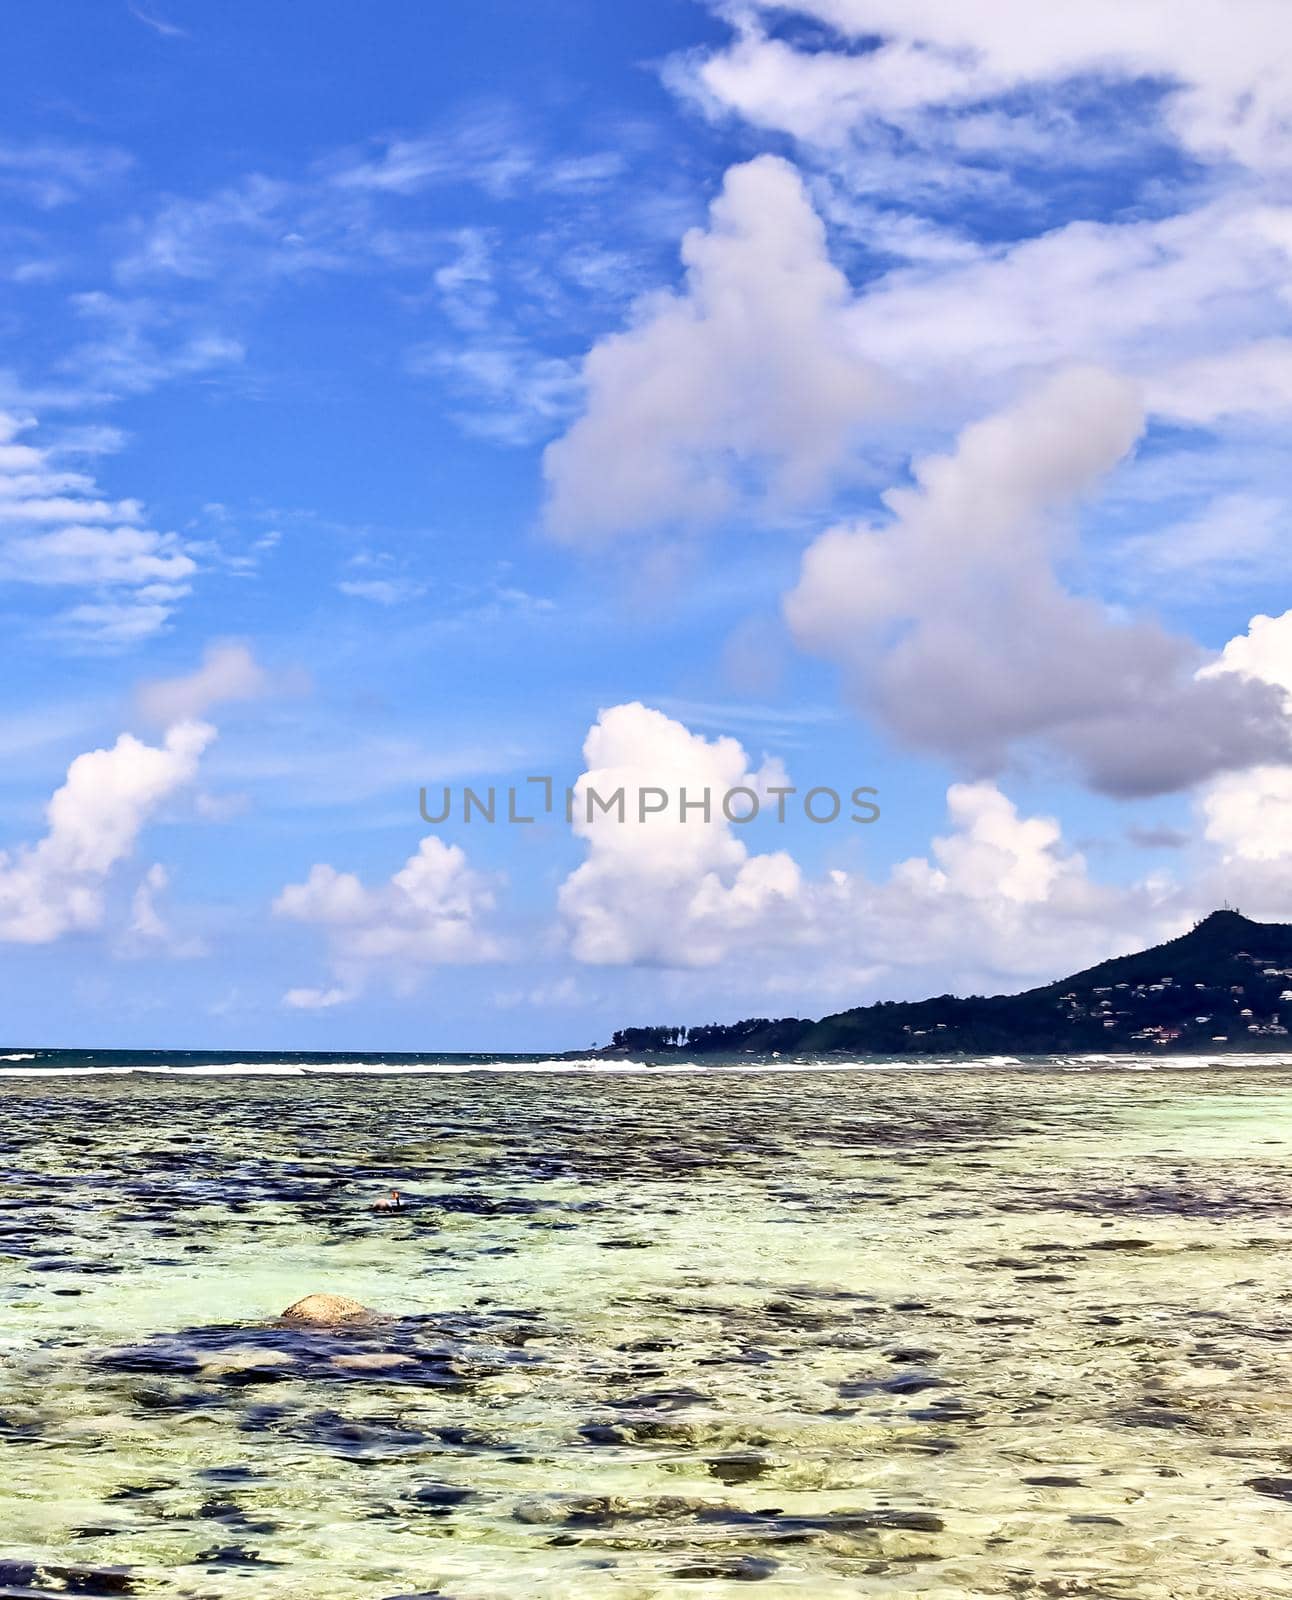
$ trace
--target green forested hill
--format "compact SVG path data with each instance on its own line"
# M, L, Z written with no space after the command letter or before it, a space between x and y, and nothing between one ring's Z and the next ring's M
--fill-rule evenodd
M818 1020L757 1018L726 1025L623 1029L615 1034L610 1053L653 1051L697 1053L832 1052L906 1054L958 1052L1005 1054L1109 1050L1172 1051L1262 1048L1286 1039L1292 1020L1292 925L1257 923L1232 910L1215 911L1182 937L1135 954L1106 961L1066 979L1014 995L963 998L946 995L916 1002L882 1002L837 1013Z

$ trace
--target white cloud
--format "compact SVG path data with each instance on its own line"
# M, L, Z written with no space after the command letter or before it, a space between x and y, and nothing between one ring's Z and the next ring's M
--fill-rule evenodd
M1198 678L1202 650L1153 623L1112 620L1097 603L1065 591L1056 570L1070 540L1070 512L1135 445L1144 423L1136 386L1095 368L1063 372L1023 401L965 429L951 454L917 461L913 486L886 492L889 525L849 524L826 531L806 552L798 585L786 598L786 616L799 643L840 663L855 697L903 739L982 772L999 770L1019 745L1042 741L1072 761L1091 785L1121 796L1170 791L1222 771L1281 755L1289 748L1288 726L1267 686L1228 675Z
M746 24L727 48L695 61L695 88L701 89L714 107L729 110L758 125L774 127L808 143L832 145L845 143L859 122L874 119L890 123L907 119L930 104L964 96L972 77L966 63L901 44L863 53L803 52L780 40L765 36L753 22ZM681 73L673 74L678 87L687 86Z
M1193 517L1125 539L1115 551L1115 574L1123 590L1150 595L1156 600L1182 594L1212 594L1221 589L1249 588L1284 572L1289 509L1285 502L1271 496L1240 491L1218 495Z
M428 135L392 137L374 142L367 151L343 153L326 163L326 179L340 191L411 196L441 183L472 183L497 200L511 197L519 190L573 194L595 193L620 174L624 158L618 150L605 150L561 158L541 150L527 136L513 112L502 103L481 103Z
M351 579L339 581L336 586L339 592L349 597L361 599L384 606L393 606L406 603L426 593L426 585L415 580L403 578L374 578L370 579Z
M1151 879L1126 886L1101 884L1091 878L1085 859L1064 843L1060 827L1052 817L1024 817L993 782L951 785L947 797L951 831L933 840L929 857L915 857L896 865L887 881L870 892L852 882L838 886L841 902L869 919L872 957L960 974L977 973L980 980L1019 982L1055 976L1183 930L1189 906L1169 879Z
M426 137L394 137L377 143L370 152L334 159L329 182L343 190L410 195L442 182L473 181L493 197L506 197L534 173L536 154L519 136L513 117L502 107L483 106L453 125Z
M172 23L163 17L147 10L141 5L129 3L126 8L133 17L164 38L190 38L188 31Z
M187 580L197 572L196 563L184 553L177 536L124 526L106 528L69 525L54 532L10 539L0 552L0 580L52 586L83 585L121 587L166 586L168 599L187 594Z
M835 869L811 878L785 850L756 855L720 810L720 795L740 784L762 793L791 780L767 765L759 774L736 739L706 739L659 711L634 702L602 711L584 743L587 769L576 786L573 829L587 845L587 858L562 884L557 901L573 957L582 964L704 970L722 990L793 996L873 993L970 992L1022 986L1172 936L1226 899L1259 916L1292 914L1292 762L1260 764L1210 780L1197 794L1199 826L1192 841L1172 833L1169 843L1188 847L1181 880L1159 872L1130 884L1099 882L1052 817L1024 815L992 780L952 784L947 792L948 825L923 853L898 862L883 876ZM1292 611L1277 618L1260 616L1197 674L1201 683L1262 684L1292 719ZM675 798L684 786L693 799L709 790L711 815L680 822ZM639 795L655 787L671 795L669 810L640 822ZM609 800L624 789L623 821ZM589 816L588 787L600 797Z
M681 244L686 278L681 293L659 292L638 301L630 329L608 336L593 347L583 365L587 410L545 453L549 527L564 538L592 540L663 522L705 523L733 510L748 475L762 476L772 502L798 499L822 489L863 423L884 408L892 390L847 329L848 283L827 255L825 233L792 166L776 157L763 156L728 171L705 229L691 229Z
M720 812L722 796L739 787L765 789L769 774L751 772L743 748L732 738L707 740L661 712L636 702L603 710L584 741L588 769L575 784L574 832L589 843L588 859L567 878L560 888L559 905L576 959L595 964L653 963L662 965L705 966L725 958L737 928L759 922L770 909L793 898L799 890L799 869L785 852L753 857ZM603 801L624 789L627 822L589 803L589 788ZM681 817L678 796L684 787L692 798L709 794L709 819L693 809ZM652 789L662 789L672 798L668 810L642 816L642 806L657 807Z
M251 171L200 196L168 196L152 212L133 219L125 230L126 248L113 265L118 282L135 288L178 280L204 297L247 306L273 290L319 274L408 272L413 276L396 291L402 305L421 309L436 301L456 327L482 330L495 303L494 277L509 277L526 299L537 278L550 281L578 251L556 205L557 227L527 227L520 251L508 251L505 215L489 225L452 216L463 200L459 186L473 185L495 200L508 201L519 191L575 199L606 189L619 176L626 158L616 149L563 158L547 148L540 129L531 137L508 108L477 106L424 134L373 140L363 148L333 151L306 171L283 177ZM168 296L132 301L102 295L77 304L125 317L133 312L219 338L210 327L196 322L197 301ZM438 184L460 191L438 205L436 226L420 195ZM147 371L146 350L139 348L133 364ZM168 340L155 353L179 353Z
M1292 213L1274 169L1287 170L1292 122L1292 14L1272 0L1205 0L1181 13L1171 0L1069 6L1032 27L1027 0L961 5L952 0L806 0L784 7L755 1L716 8L735 28L731 45L673 60L668 75L674 86L700 95L708 107L797 137L818 206L850 244L864 276L842 320L841 341L902 383L914 416L946 426L1001 404L1056 366L1097 361L1140 378L1150 415L1204 426L1287 418L1292 402L1286 287L1292 266ZM929 194L942 181L965 184L1018 211L1012 226L995 215L979 239L948 235L946 197ZM1171 174L1169 159L1125 147L1177 137L1196 155L1248 162L1255 174L1220 166L1203 185ZM1080 211L1108 215L1106 183L1096 196L1070 182L1099 147L1117 175L1118 220L1089 220ZM938 245L878 277L875 263L901 251L904 234ZM1022 239L1053 212L1078 219ZM1191 207L1162 214L1173 182ZM1016 179L1039 186L1031 201L1007 190ZM972 236L978 211L972 203L957 212ZM844 48L811 22L823 22L848 38Z
M873 360L903 377L928 414L945 417L981 405L1058 365L1099 361L1140 377L1149 410L1173 420L1206 423L1228 415L1286 413L1291 382L1287 375L1285 287L1292 267L1292 210L1237 191L1178 214L1119 222L1073 221L1038 235L977 248L969 258L904 265L866 286L848 318L848 336Z
M1292 867L1292 765L1268 765L1224 777L1208 787L1200 801L1206 839L1217 846L1229 863L1280 863ZM1280 909L1285 915L1290 908L1286 881L1280 886Z
M132 896L129 920L119 947L122 955L133 956L161 953L176 959L191 959L207 954L206 946L201 939L180 935L173 929L159 903L169 887L169 874L161 863L153 863L136 887Z
M86 648L125 648L144 642L167 628L177 596L169 592L155 596L141 591L127 600L77 604L58 614L52 629L55 634Z
M465 432L503 444L516 446L529 444L548 435L572 414L583 390L577 367L565 358L542 355L513 333L496 333L492 336L448 345L440 343L419 345L410 350L407 361L410 372L448 384L454 397L450 415Z
M136 692L137 702L144 717L163 725L200 716L216 704L257 699L271 692L273 685L270 676L256 660L250 648L241 642L229 640L208 645L201 667L189 674L173 678L145 681Z
M873 469L858 447L892 446L894 428L955 424L1005 402L1063 365L1101 363L1139 379L1147 411L1168 421L1203 424L1286 415L1292 406L1292 342L1288 342L1286 285L1292 268L1292 209L1243 190L1222 193L1190 211L1118 222L1073 221L1034 237L926 251L854 289L828 256L824 230L793 167L768 155L730 170L706 230L692 229L682 246L687 272L681 291L641 298L630 327L595 344L584 361L585 412L545 453L549 527L563 538L592 541L655 524L712 522L764 492L774 506L810 497L839 469L857 475ZM928 224L900 213L857 212L818 184L822 205L870 252L889 253L903 228L927 235Z
M36 843L0 853L0 941L45 944L67 933L98 928L104 917L104 889L113 868L129 856L143 827L167 800L194 780L200 755L216 735L212 726L184 721L169 730L160 746L149 746L129 734L122 734L113 747L80 754L69 766L66 780L47 805L47 833Z
M1230 640L1215 661L1202 670L1201 676L1208 677L1235 674L1244 679L1274 685L1283 691L1288 709L1292 715L1292 610L1276 618L1261 613L1251 619L1247 632Z
M327 1010L356 998L354 991L338 986L326 988L298 987L287 990L283 997L283 1004L290 1009L303 1010Z
M365 196L341 194L309 181L284 180L253 173L201 197L174 197L131 226L129 250L114 264L117 280L133 286L179 279L194 284L237 284L245 290L263 289L322 272L346 272L373 265L414 264L425 268L434 259L436 235L418 229L399 233L379 225ZM105 299L107 307L159 308L162 303L113 301Z
M1205 425L1242 416L1285 416L1292 411L1292 339L1269 337L1237 345L1232 349L1185 360L1167 368L1149 384L1148 397L1151 408L1164 416L1184 423ZM1269 288L1281 297L1284 274L1273 260ZM1292 261L1292 253L1285 251L1284 268ZM1292 215L1287 216L1285 225L1292 230Z
M178 536L141 527L143 508L134 500L109 500L100 494L92 476L65 466L66 450L24 442L35 423L30 419L0 412L0 581L46 588L85 588L95 595L54 618L54 631L100 644L129 644L163 630L179 601L186 596L198 566ZM92 452L104 446L103 437L90 436L86 442Z
M497 298L494 282L495 270L492 258L492 241L487 231L478 227L464 227L453 231L452 240L457 252L454 258L431 275L446 314L457 327L477 331L486 326Z
M499 1009L510 1010L522 1007L544 1010L559 1008L585 1008L590 999L572 975L526 989L498 991L492 998L492 1004Z
M201 377L242 362L245 352L241 341L210 324L202 308L159 298L137 297L128 299L98 289L70 296L68 304L84 327L84 336L71 341L53 366L58 380L34 388L9 372L0 373L0 399L45 411L102 405L130 395L144 394L174 378Z
M1292 110L1292 20L1281 0L1197 0L1184 8L1170 0L1092 0L1048 9L1041 27L1032 0L992 0L967 6L958 0L795 0L787 7L757 0L734 11L738 34L732 45L689 64L697 89L711 101L765 128L783 130L804 141L834 146L871 133L876 125L927 144L938 132L949 144L961 137L972 152L975 122L988 113L999 145L1003 130L1020 123L1015 136L1026 145L1037 115L1060 87L1102 84L1121 90L1155 79L1164 89L1161 130L1202 160L1239 162L1253 169L1286 171ZM766 35L756 20L757 12L790 11L822 20L854 43L877 40L869 49L803 51Z
M0 143L0 192L47 210L84 197L89 192L98 191L123 175L131 165L131 157L125 152L111 147L43 142L19 144Z
M328 864L314 864L304 882L285 887L274 902L275 914L326 930L330 964L339 981L331 987L293 989L283 1003L298 1008L330 1006L357 995L373 971L386 970L398 981L409 983L420 969L437 965L487 962L500 958L501 946L485 924L495 904L492 882L470 867L462 849L430 835L387 883L369 889L355 874L339 872Z
M1286 920L1292 916L1292 761L1257 765L1244 772L1224 775L1205 787L1197 801L1205 839L1214 847L1215 857L1207 876L1212 904L1226 899L1251 913ZM1247 632L1230 640L1216 661L1203 670L1213 680L1234 675L1242 680L1269 684L1281 695L1287 716L1292 722L1292 610L1275 617L1260 614L1252 619Z
M785 850L753 855L719 811L719 796L739 784L764 792L784 774L752 773L746 753L734 739L706 740L657 711L633 702L602 712L584 744L588 768L576 787L575 832L588 843L588 858L560 887L559 906L575 959L588 964L727 969L754 986L807 993L837 992L863 980L911 989L954 982L961 988L1024 981L1062 972L1177 930L1189 909L1167 879L1124 887L1100 885L1091 878L1083 858L1064 844L1058 823L1047 817L1023 817L993 783L956 784L948 792L949 831L933 841L929 854L901 861L883 881L840 870L810 880ZM693 798L707 787L713 795L713 818L679 821L675 797L683 785ZM595 809L589 824L585 794L590 784L603 800L622 786L626 792L625 822ZM675 800L669 811L640 823L637 796L652 786L668 790Z
M297 254L282 244L288 228L286 209L294 197L291 186L255 173L242 182L224 187L205 199L175 198L168 200L146 224L136 223L134 248L117 263L117 277L126 281L164 275L203 280L217 276L230 244L247 236L256 239L265 251L265 263L291 263Z
M169 883L168 874L161 864L155 863L148 871L137 887L132 898L131 915L128 931L130 935L145 941L165 942L168 931L156 903L156 896L165 891Z

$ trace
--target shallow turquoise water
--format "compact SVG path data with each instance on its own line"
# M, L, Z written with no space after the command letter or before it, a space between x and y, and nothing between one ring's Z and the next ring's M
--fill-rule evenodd
M384 1600L395 1595L612 1597L770 1595L1066 1595L1220 1597L1292 1594L1287 1531L1292 1525L1292 1068L1269 1062L1225 1069L731 1073L8 1078L0 1105L0 1451L0 1584L66 1592ZM315 1289L354 1295L387 1318L358 1330L304 1334L278 1325L275 1313ZM391 1184L409 1192L411 1209L391 1218L366 1209Z

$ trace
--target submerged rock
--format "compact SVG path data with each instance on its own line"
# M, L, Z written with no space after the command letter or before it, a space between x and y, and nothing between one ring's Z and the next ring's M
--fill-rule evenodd
M526 1526L550 1524L583 1528L605 1528L621 1522L656 1520L677 1521L693 1517L705 1503L681 1496L659 1496L640 1499L629 1499L607 1495L546 1494L527 1497L513 1506L512 1517Z
M1292 1478L1269 1476L1260 1476L1245 1481L1247 1486L1268 1497L1292 1502Z
M338 1355L331 1358L331 1363L334 1367L348 1371L368 1371L377 1372L418 1365L415 1357L395 1351L361 1351Z
M763 1475L769 1464L765 1458L753 1452L738 1453L734 1452L711 1458L705 1463L709 1474L728 1486L733 1486L754 1480Z
M340 1323L374 1319L376 1314L359 1302L348 1297L327 1293L314 1293L306 1296L286 1308L280 1315L283 1321L320 1326L332 1326Z
M746 1554L732 1557L719 1556L715 1559L702 1560L673 1570L672 1577L683 1580L758 1581L771 1577L781 1565L775 1558Z
M134 1594L137 1590L128 1568L119 1566L56 1565L50 1563L7 1560L0 1562L0 1594L27 1595L35 1596L52 1593L72 1594L90 1597L104 1597Z
M294 1363L290 1353L263 1349L233 1347L219 1353L202 1363L198 1376L209 1379L224 1379L236 1382L275 1381L285 1377Z
M440 1483L432 1483L424 1485L404 1496L404 1501L431 1515L438 1516L449 1516L458 1505L476 1498L475 1492L465 1487Z

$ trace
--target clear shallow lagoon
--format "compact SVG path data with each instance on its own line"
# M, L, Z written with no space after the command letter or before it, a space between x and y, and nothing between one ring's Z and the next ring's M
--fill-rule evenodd
M345 1600L606 1597L793 1595L1248 1597L1292 1593L1292 1064L1105 1061L830 1068L784 1062L698 1070L404 1059L387 1068L315 1058L83 1057L12 1052L0 1086L0 1453L0 1590ZM275 1313L312 1290L353 1295L391 1319L358 1331L311 1333L277 1326ZM382 1217L366 1207L393 1184L410 1195L409 1211Z

